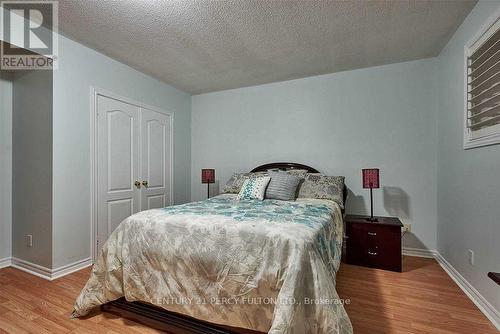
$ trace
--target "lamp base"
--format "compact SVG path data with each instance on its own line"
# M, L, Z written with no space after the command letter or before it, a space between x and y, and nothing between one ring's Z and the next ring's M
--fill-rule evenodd
M375 218L367 218L364 220L371 222L378 222L378 219L374 217Z

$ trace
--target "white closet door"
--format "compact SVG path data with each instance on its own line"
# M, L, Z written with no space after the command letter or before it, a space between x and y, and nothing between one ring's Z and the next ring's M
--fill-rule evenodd
M171 116L146 109L141 109L141 172L142 176L141 201L141 210L145 210L164 207L171 204L170 192L171 186L170 172L171 164Z
M98 253L112 231L126 218L140 210L140 184L136 186L135 182L140 180L139 136L140 132L140 108L120 101L102 96L98 96L97 106L98 110L97 121L98 131L97 135L98 151L98 169L97 173L98 187L97 229L98 239Z

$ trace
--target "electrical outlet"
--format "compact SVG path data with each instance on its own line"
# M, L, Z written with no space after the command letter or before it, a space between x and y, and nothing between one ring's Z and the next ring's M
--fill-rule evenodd
M32 246L33 248L33 236L31 235L26 235L27 247L31 248Z
M470 249L468 249L469 263L470 265L474 265L474 251Z
M403 225L403 231L406 232L411 232L411 224L406 223L404 224Z

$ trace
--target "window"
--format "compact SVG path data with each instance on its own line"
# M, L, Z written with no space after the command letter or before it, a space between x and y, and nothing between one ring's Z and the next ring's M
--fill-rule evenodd
M465 149L482 146L500 143L500 18L493 23L486 27L478 37L472 40L465 48L466 77L465 84L466 97L465 108L464 145Z

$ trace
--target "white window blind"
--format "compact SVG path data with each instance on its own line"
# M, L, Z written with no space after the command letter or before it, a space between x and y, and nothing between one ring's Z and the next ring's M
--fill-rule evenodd
M492 144L500 142L500 22L498 20L473 42L470 47L466 47L466 74L467 78L466 83L466 92L467 96L466 109L465 146L467 148Z

